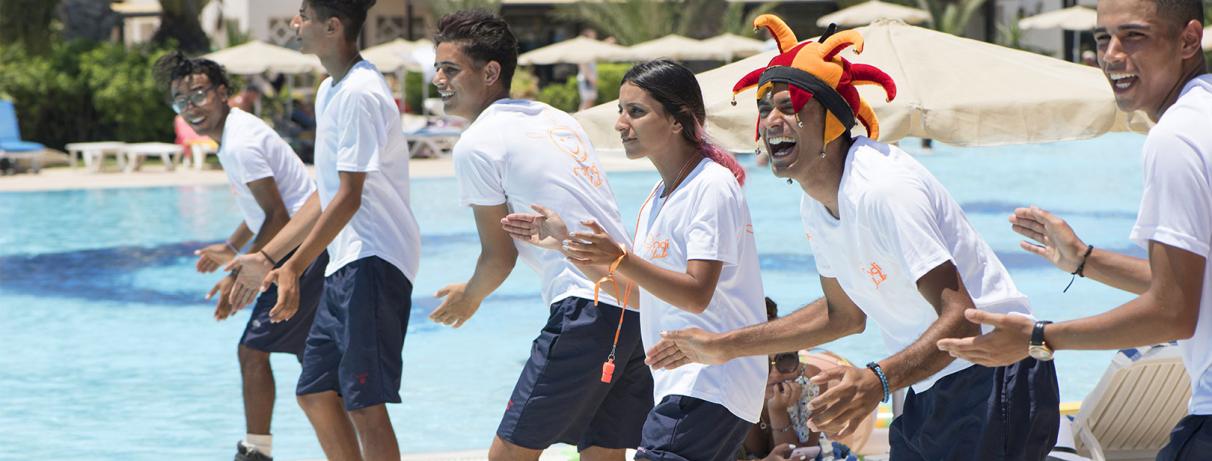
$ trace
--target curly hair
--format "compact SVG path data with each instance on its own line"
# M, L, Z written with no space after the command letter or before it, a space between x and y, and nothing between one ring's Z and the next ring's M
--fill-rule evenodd
M164 92L170 92L173 82L179 79L198 74L206 75L214 87L223 86L228 95L232 94L233 88L223 67L219 64L208 59L196 58L191 59L179 51L173 51L159 58L154 65L153 74L157 84Z

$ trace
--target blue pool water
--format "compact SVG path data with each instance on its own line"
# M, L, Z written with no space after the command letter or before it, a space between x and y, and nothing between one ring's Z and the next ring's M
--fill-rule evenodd
M218 276L193 272L192 249L227 236L239 215L225 186L0 194L0 459L78 460L210 460L229 457L244 428L235 347L248 313L216 323L203 296ZM436 303L430 294L445 284L468 278L479 247L470 212L457 206L453 179L421 179L413 181L413 206L423 232L422 260L404 354L403 403L389 407L403 449L409 453L487 448L518 373L548 312L539 302L536 276L522 265L467 325L457 331L438 326L425 319ZM1066 294L1060 294L1069 277L1020 248L1005 219L1014 207L1035 203L1065 216L1085 240L1099 247L1143 254L1126 240L1140 196L1139 152L1143 136L1115 135L1082 142L965 150L941 145L919 159L947 186L1044 318L1061 319L1095 313L1129 299L1127 295L1082 279ZM814 266L797 217L799 191L746 161L750 172L747 194L755 224L766 292L788 310L821 295ZM323 456L303 413L293 401L293 386L299 367L290 356L274 357L279 399L274 416L275 456L283 461ZM1064 400L1080 400L1094 385L1110 358L1110 352L1063 352L1057 360ZM609 178L628 224L657 176L652 172L610 174ZM876 327L828 346L859 364L886 355ZM905 149L918 153L915 139Z

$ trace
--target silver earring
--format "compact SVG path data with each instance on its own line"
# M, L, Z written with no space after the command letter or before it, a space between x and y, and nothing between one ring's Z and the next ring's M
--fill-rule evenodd
M792 185L793 182L792 179L788 178L786 181L788 185Z
M795 119L798 127L801 128L804 126L798 114L798 112L795 116Z
M826 157L826 153L824 149L822 149L819 156L822 160L823 159Z

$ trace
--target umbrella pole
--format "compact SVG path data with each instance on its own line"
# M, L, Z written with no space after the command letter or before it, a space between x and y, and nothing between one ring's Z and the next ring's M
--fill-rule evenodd
M406 98L406 81L407 71L402 68L397 70L397 76L399 84L400 96L400 112L402 113L406 112L407 101Z
M294 78L294 74L287 74L287 84L286 93L287 97L286 108L286 119L289 120L292 118L293 112L293 96Z

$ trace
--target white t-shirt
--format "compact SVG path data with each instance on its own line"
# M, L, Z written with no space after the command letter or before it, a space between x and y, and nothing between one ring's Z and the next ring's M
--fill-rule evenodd
M389 88L377 69L367 61L360 61L351 68L340 82L334 84L331 77L324 80L318 90L316 102L317 123L315 165L321 206L326 209L340 187L339 172L365 172L361 206L346 226L328 246L330 260L325 275L330 275L350 262L374 255L394 265L411 281L415 281L420 255L420 233L409 204L409 156L398 110Z
M577 121L567 114L540 102L504 99L495 102L483 111L461 135L452 152L461 201L464 206L494 206L504 204L513 212L534 213L530 205L538 204L553 210L561 216L571 232L589 230L580 222L591 219L599 223L615 241L630 246L630 239L624 230L614 196L589 138ZM515 241L521 259L539 274L543 283L542 296L545 303L550 304L570 296L593 300L594 283L558 252ZM600 301L618 306L610 283L601 286Z
M261 119L237 108L232 108L225 121L218 157L236 197L237 204L249 229L257 234L263 224L266 215L248 187L248 183L272 176L289 215L293 216L315 190L314 183L308 174L302 161L285 141Z
M688 174L686 179L656 208L650 200L640 211L640 226L636 238L635 254L666 270L685 273L689 260L710 260L724 263L714 294L706 310L699 315L675 307L641 288L641 334L645 350L653 347L660 339L660 332L695 327L711 332L725 332L765 322L764 294L750 214L742 189L729 169L705 158ZM683 395L722 405L739 418L756 423L760 417L768 371L767 359L763 355L736 358L721 365L690 364L671 370L652 370L656 402L669 395ZM659 185L652 196L655 201L662 192Z
M1148 135L1143 150L1144 188L1137 221L1129 237L1146 250L1150 240L1201 255L1206 259L1211 258L1212 232L1212 76L1203 75L1187 83L1174 105L1167 109ZM1194 415L1212 415L1212 260L1204 268L1198 319L1194 335L1188 340L1178 341L1184 364L1191 379L1192 389L1189 412Z
M820 276L836 279L845 292L882 331L886 346L891 353L900 352L918 339L939 318L934 308L918 291L917 280L931 270L949 260L955 265L976 307L984 311L1000 313L1016 312L1031 315L1028 299L1018 291L1006 269L968 221L960 207L941 184L917 161L899 148L858 136L849 151L838 194L838 219L834 218L823 205L805 194L801 200L801 215ZM940 378L969 367L972 363L958 359L936 374L911 386L917 393L925 392Z

